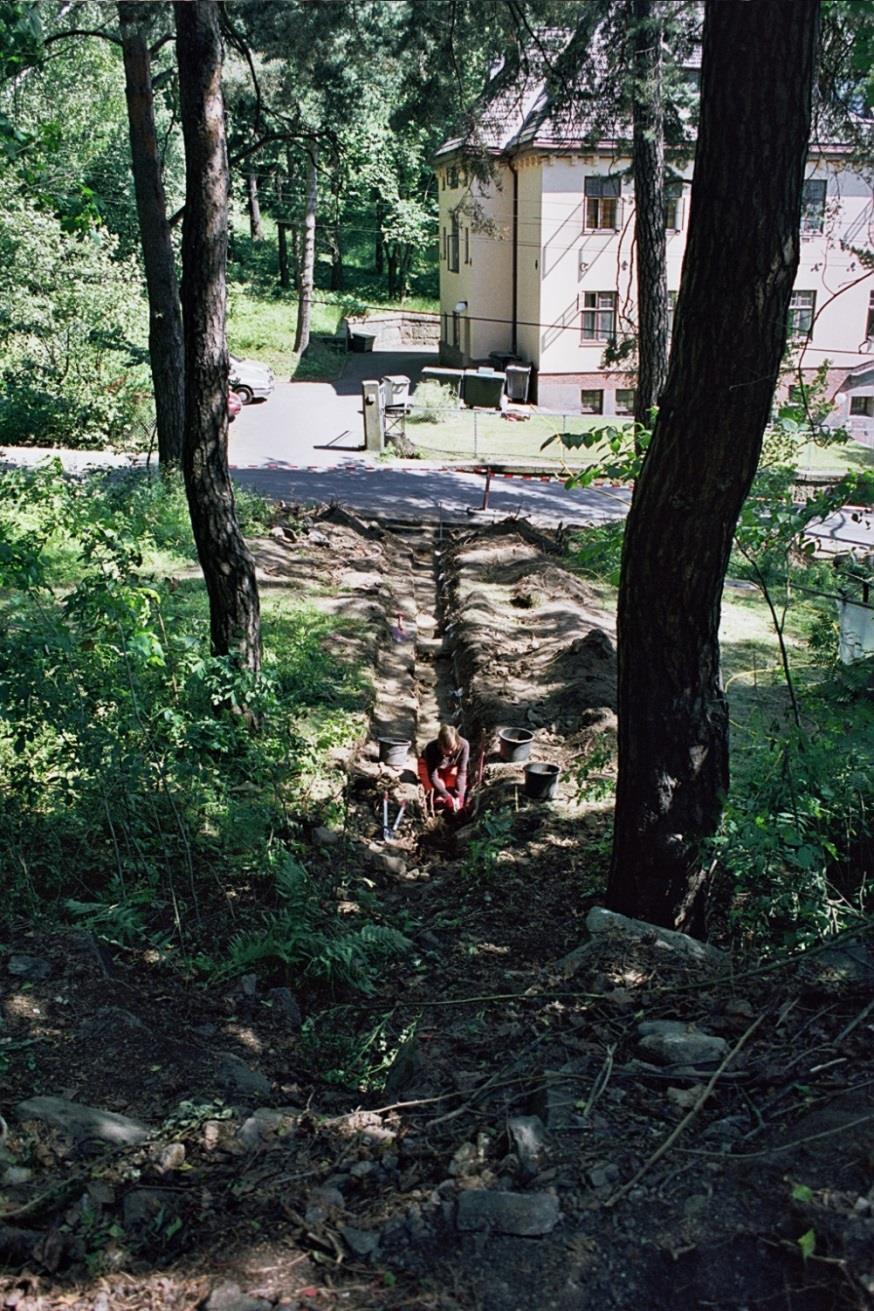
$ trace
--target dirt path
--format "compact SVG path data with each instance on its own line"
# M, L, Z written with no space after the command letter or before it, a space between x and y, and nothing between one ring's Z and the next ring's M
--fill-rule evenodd
M371 719L356 750L334 763L346 802L345 822L300 837L297 850L338 915L402 930L410 950L387 964L368 995L320 990L278 968L199 985L150 952L115 948L80 932L31 933L5 944L0 1090L7 1127L0 1164L0 1305L20 1311L168 1308L214 1311L529 1311L662 1311L680 1306L804 1310L863 1307L874 1290L874 1071L871 1052L874 951L863 941L767 971L589 913L601 894L608 836L614 678L611 620L600 595L571 572L550 540L517 523L442 537L439 527L395 532L336 511L260 544L260 577L358 625L333 647L365 660L375 671ZM467 825L435 824L416 811L414 775L379 764L373 738L385 734L422 742L453 712L485 758L476 819ZM499 760L495 730L523 724L535 735L531 754L562 768L557 798L543 803L526 798L521 765ZM395 842L381 842L381 796L410 803Z

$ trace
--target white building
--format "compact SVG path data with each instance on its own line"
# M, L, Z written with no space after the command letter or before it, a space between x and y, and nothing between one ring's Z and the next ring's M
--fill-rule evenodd
M454 366L488 363L492 352L518 356L532 367L537 404L556 411L628 414L633 408L634 373L631 364L610 363L610 348L634 338L636 330L636 286L632 176L628 145L608 140L590 146L555 127L542 94L505 101L506 119L490 133L491 177L474 168L474 153L464 140L447 141L435 158L440 204L441 361ZM857 439L874 442L874 270L863 265L857 252L874 248L874 201L870 184L850 167L848 149L838 144L812 145L805 187L801 258L790 310L791 364L781 388L812 378L819 366L828 363L828 395L835 401L834 420L845 422ZM679 286L689 212L692 162L668 165L673 176L666 205L668 285L672 301Z

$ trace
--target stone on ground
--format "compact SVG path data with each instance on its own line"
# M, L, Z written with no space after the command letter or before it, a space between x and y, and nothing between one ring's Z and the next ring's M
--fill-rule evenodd
M538 1236L550 1233L560 1219L559 1200L551 1193L519 1193L477 1190L469 1190L459 1195L457 1211L457 1225L460 1230L476 1232L486 1231L517 1236Z
M43 1122L69 1135L77 1141L91 1139L121 1147L137 1145L146 1140L152 1132L150 1128L126 1116L81 1104L62 1098L50 1096L40 1096L23 1101L16 1106L16 1114L20 1120L35 1120Z

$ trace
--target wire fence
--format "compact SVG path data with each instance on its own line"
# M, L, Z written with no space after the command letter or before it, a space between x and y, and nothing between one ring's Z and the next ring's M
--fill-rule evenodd
M617 416L561 414L509 410L505 411L438 407L416 404L415 399L408 406L404 421L405 436L424 458L467 460L489 464L545 465L559 474L564 470L574 472L597 462L606 452L602 443L594 449L567 449L557 437L562 433L578 434L613 423L625 426L630 420ZM391 438L391 416L387 416L387 435Z

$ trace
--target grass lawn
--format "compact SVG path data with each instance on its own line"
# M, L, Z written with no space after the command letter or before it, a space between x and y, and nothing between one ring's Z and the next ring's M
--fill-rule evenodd
M407 420L407 435L425 458L439 459L444 458L480 460L491 462L547 463L570 471L587 467L605 456L607 450L602 446L588 450L567 450L557 441L542 449L543 443L556 433L564 431L577 433L604 426L604 416L533 414L525 420L510 420L498 413L482 410L453 409L440 412L435 422L417 420L415 412Z
M824 448L810 442L801 449L797 465L799 473L824 474L836 473L840 475L874 469L874 449L852 441L843 445L836 445Z
M228 269L228 338L231 351L270 364L279 379L317 380L330 381L339 375L345 357L314 341L302 360L293 350L299 301L294 288L282 289L278 277L275 226L270 218L264 218L265 238L256 244L238 232L234 245L234 258ZM440 303L432 291L433 273L426 270L414 278L410 296L401 303L389 304L384 280L359 263L349 262L344 269L344 288L339 291L329 290L330 259L322 253L317 260L311 331L314 336L340 333L344 316L365 313L368 309L391 308L437 312Z

